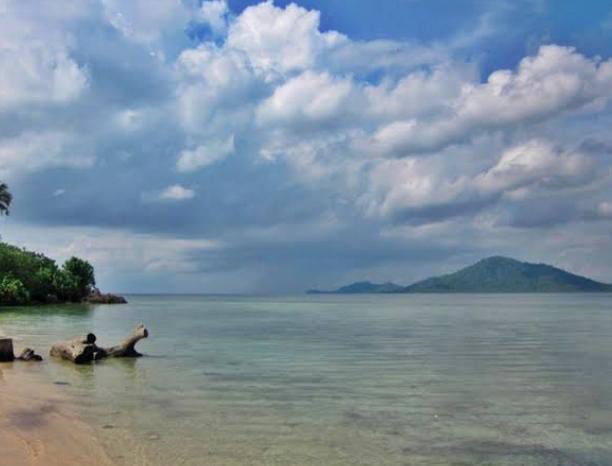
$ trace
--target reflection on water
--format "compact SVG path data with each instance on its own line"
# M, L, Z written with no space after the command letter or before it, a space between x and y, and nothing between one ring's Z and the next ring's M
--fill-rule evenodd
M138 360L109 360L87 367L47 360L43 366L59 389L71 395L87 418L95 422L112 455L122 464L381 465L390 464L612 465L612 295L571 295L310 296L287 298L133 296L127 306L37 308L0 313L0 327L44 353L53 341L93 331L104 346L121 341L139 321L145 322L152 336L138 345L148 356Z

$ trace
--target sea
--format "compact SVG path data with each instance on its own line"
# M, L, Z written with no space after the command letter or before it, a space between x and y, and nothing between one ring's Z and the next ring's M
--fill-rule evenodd
M223 296L128 295L129 305L63 305L0 310L0 328L45 356L45 361L31 370L73 401L80 415L93 426L110 456L120 465L550 465L612 465L612 294L476 294ZM118 343L141 321L151 334L136 347L145 355L138 359L114 359L81 366L48 358L48 349L53 342L93 331L104 346Z

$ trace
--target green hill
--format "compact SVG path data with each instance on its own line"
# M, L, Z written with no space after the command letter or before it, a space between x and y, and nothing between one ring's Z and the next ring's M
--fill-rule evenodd
M368 282L359 282L327 292L343 294L358 293L520 293L543 292L612 292L612 285L601 283L585 277L573 274L558 268L549 265L524 262L502 256L494 256L482 260L472 265L450 274L429 278L404 287L390 283L380 285ZM312 290L308 293L322 293L316 290Z
M488 292L492 293L507 292L595 292L612 291L612 286L583 277L546 264L535 264L504 257L494 256L485 259L451 274L426 279L406 287L404 292Z

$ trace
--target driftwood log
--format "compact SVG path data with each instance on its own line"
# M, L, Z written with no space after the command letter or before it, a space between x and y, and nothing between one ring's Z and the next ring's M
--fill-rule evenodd
M43 359L40 355L36 354L34 350L30 348L24 348L20 354L16 359L22 361L36 361L38 362L43 360Z
M0 362L9 362L15 359L13 347L13 343L12 339L8 338L0 338Z
M96 345L96 336L91 333L85 336L62 342L57 343L53 345L50 351L50 355L71 361L77 364L81 364L109 357L138 357L142 355L135 350L136 343L142 339L148 337L148 332L143 324L139 324L134 330L123 342L118 345L110 347L100 347Z

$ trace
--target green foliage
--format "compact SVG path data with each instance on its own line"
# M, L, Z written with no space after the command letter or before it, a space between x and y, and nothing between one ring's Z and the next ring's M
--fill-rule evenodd
M0 281L0 302L10 305L21 305L29 303L30 297L28 291L19 279L9 276L5 276Z
M68 260L60 269L52 259L43 255L0 242L0 283L6 283L6 293L0 293L0 304L15 304L42 303L60 301L79 302L89 294L95 284L94 271L92 265L81 259L74 257ZM21 289L26 292L21 294Z
M53 285L56 297L61 301L70 302L77 302L87 295L80 292L78 279L71 274L61 271L56 274L53 281Z
M93 289L95 285L94 269L92 265L86 261L76 257L72 257L65 262L62 268L64 273L70 275L76 279L77 288L81 296L87 296Z

